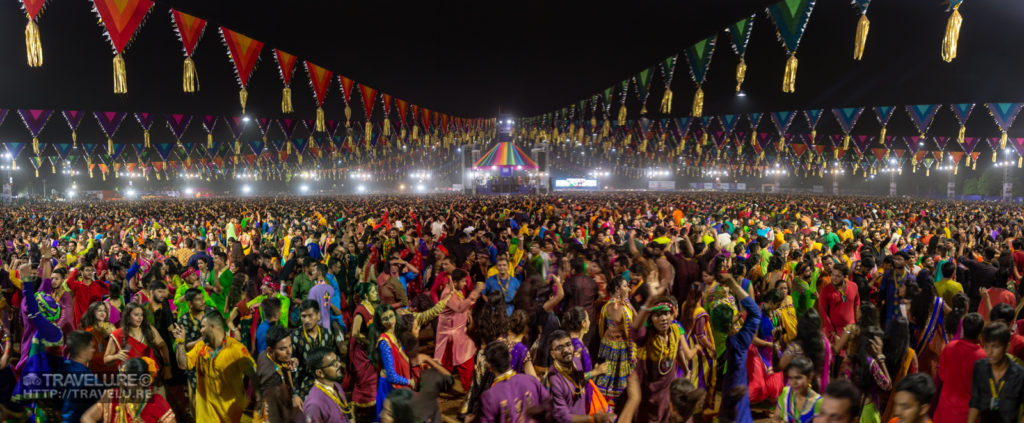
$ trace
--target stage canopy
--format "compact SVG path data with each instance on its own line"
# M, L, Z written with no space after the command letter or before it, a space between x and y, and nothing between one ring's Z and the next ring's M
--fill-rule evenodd
M489 150L478 160L473 165L473 169L485 169L508 168L513 167L517 170L533 170L539 167L526 153L512 142L500 142Z

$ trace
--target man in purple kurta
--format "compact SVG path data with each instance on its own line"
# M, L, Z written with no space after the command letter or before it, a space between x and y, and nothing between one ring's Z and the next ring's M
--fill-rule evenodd
M584 372L576 368L573 363L574 357L574 343L568 332L557 330L551 334L551 347L550 354L554 361L545 378L544 385L548 388L553 401L551 413L557 423L571 423L574 416L587 416L594 393L593 386L588 381ZM602 412L592 416L594 422L600 423L613 421L615 417L612 413ZM604 367L600 366L592 372L592 378L600 373Z
M549 393L535 377L523 374L516 374L510 367L510 354L507 346L504 341L499 340L491 343L486 347L484 354L489 370L498 376L490 388L484 391L481 397L481 410L480 423L501 423L526 421L531 422L536 421L526 416L527 409L540 404L549 397Z
M303 411L308 423L348 423L352 410L352 406L347 400L341 386L337 382L341 377L341 363L335 353L325 349L318 349L310 353L310 363L314 366L315 384L310 390L303 404Z

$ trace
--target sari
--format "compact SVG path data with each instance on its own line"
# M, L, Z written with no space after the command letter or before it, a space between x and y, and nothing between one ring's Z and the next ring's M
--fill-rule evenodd
M944 301L941 297L936 296L933 301L932 309L927 320L922 327L916 329L913 347L918 359L920 371L929 374L933 379L937 376L938 369L939 357L947 342L944 326L944 313L943 311Z
M110 389L105 392L104 397L100 402L104 422L159 423L174 422L175 416L168 403L160 394L152 393L149 399L140 405L137 400L131 399L122 403L119 399L123 395L129 395L120 393L122 389Z
M918 362L916 354L912 348L908 348L904 356L903 360L897 373L892 376L893 386L896 386L907 375L918 373ZM894 401L895 395L890 393L887 397L886 404L880 421L887 422L893 417L894 409Z
M378 419L385 400L390 392L395 389L408 388L412 379L412 370L409 358L406 355L403 348L391 334L385 333L378 338L377 347L380 351L380 377L377 384L376 403Z
M715 379L715 352L702 349L691 359L689 365L691 382L696 386L703 389L707 392L714 392ZM691 349L697 348L700 344L700 339L708 339L714 346L709 315L699 304L694 307L691 319L694 323L690 331L684 334L684 340ZM713 395L709 395L707 401L713 401Z

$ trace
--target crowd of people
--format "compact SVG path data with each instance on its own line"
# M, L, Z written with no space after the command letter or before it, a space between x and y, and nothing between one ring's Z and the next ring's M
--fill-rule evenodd
M26 203L4 206L0 219L2 357L0 361L0 410L4 421L133 422L481 422L751 422L758 419L789 423L828 422L1020 422L1024 395L1024 303L1019 297L1024 265L1024 208L1002 204L871 198L707 193L583 193L562 195L470 197L454 195L266 198L70 203Z

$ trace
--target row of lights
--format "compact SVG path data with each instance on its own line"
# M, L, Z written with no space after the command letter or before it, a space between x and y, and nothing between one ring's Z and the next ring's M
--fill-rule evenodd
M647 172L647 176L650 177L661 177L668 176L672 173L671 172L667 170L657 169L649 169Z
M427 171L415 171L411 173L410 173L409 177L413 179L427 179L427 180L431 179L431 173Z
M349 172L349 178L352 179L362 180L365 181L371 179L372 175L369 173L356 170L358 171Z

